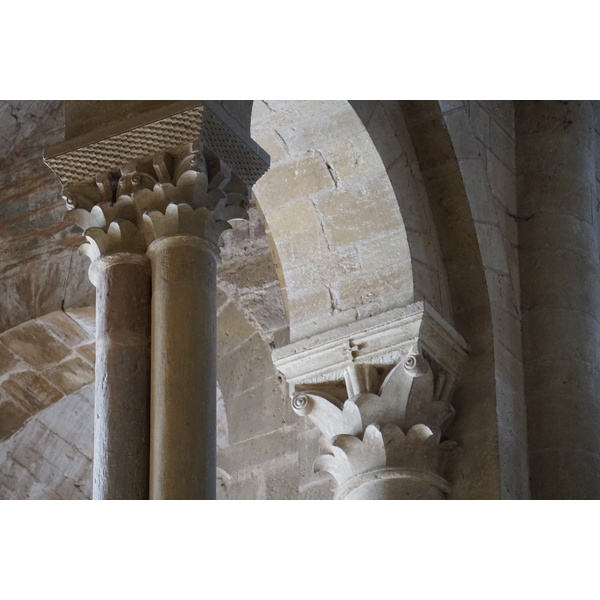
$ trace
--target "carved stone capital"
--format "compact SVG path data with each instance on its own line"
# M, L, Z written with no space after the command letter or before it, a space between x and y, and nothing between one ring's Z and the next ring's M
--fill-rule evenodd
M443 498L451 487L444 477L445 462L458 445L444 438L444 432L455 416L449 400L468 348L464 340L427 304L421 302L292 344L273 353L276 366L287 378L292 390L292 408L297 414L307 417L321 432L321 454L315 462L315 470L331 473L337 483L336 498Z
M223 231L232 228L228 221L247 218L250 188L234 174L229 166L218 158L207 148L194 148L190 144L175 151L160 153L148 158L123 166L119 173L106 173L88 182L82 182L66 187L70 211L64 218L82 229L88 241L81 250L92 259L115 252L145 252L149 244L161 237L175 235L196 235L208 241L217 251Z
M160 237L172 235L198 235L218 249L223 231L230 228L229 220L246 219L251 187L268 168L269 157L215 102L166 102L162 108L140 114L68 140L48 151L45 160L60 178L69 213L65 219L82 228L89 244L82 250L93 259L113 252L144 252L149 244Z

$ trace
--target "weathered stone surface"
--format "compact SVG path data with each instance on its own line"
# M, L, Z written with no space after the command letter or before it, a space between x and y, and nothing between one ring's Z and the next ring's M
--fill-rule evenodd
M0 396L11 398L15 404L19 405L32 416L40 410L49 406L60 399L63 395L62 392L53 385L43 376L35 371L18 371L8 376L0 385Z
M44 369L63 360L70 354L70 348L58 340L40 323L32 321L0 334L0 341L34 368Z
M78 357L74 357L44 371L44 376L57 388L65 395L71 394L94 381L94 368L89 362Z
M8 438L21 428L27 421L31 417L31 413L21 404L9 396L6 392L2 391L0 394L0 441Z
M0 343L0 377L7 373L19 364L19 360L14 353L9 350L4 344Z
M89 330L85 329L76 321L63 311L56 311L38 318L38 322L50 330L53 335L65 345L70 348L90 342L90 335Z

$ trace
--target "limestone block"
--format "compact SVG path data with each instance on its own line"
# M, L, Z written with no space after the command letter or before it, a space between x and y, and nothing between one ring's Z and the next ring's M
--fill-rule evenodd
M518 315L520 311L519 304L521 299L516 296L512 283L510 273L488 268L485 272L487 286L490 299L493 304L492 310L499 309L511 315Z
M0 488L0 499L31 499L35 498L56 499L62 498L46 484L38 480L28 469L11 458L0 461L0 473L3 479L8 485L3 489Z
M265 489L265 499L272 500L284 500L297 497L298 493L298 481L299 477L298 464L298 452L288 452L274 460L262 465L264 471Z
M372 138L377 141L377 150L386 169L396 160L400 157L403 151L395 136L388 135L393 128L389 120L384 107L381 103L378 103L367 124L367 129Z
M284 424L283 415L283 410L285 399L277 377L273 376L263 381L249 389L245 389L241 395L226 398L225 404L227 413L228 433L230 445L278 430Z
M94 385L88 385L72 395L67 396L57 403L37 414L36 419L41 423L74 446L77 450L91 461L93 454L94 408ZM70 418L65 418L66 414Z
M524 174L518 178L520 205L519 216L526 227L533 217L544 216L549 213L560 215L568 215L580 220L593 224L593 218L592 207L595 200L595 184L592 188L591 183L581 178L564 176L556 179L549 177L530 177ZM568 209L565 209L564 199L569 197L571 201Z
M217 352L219 357L225 356L233 351L256 333L255 328L249 323L241 309L234 302L229 301L220 308L218 312L217 325Z
M598 244L596 228L592 223L581 220L572 215L547 213L530 219L526 222L527 234L520 242L520 246L527 251L532 247L532 240L539 240L538 244L545 245L551 242L554 247L580 255L585 258L592 261L598 257Z
M267 126L262 127L258 124L253 127L253 136L260 144L269 155L271 159L271 169L289 157L289 152L285 141L278 132L267 125Z
M487 172L492 194L501 201L503 205L507 207L512 213L516 208L516 177L514 173L493 154L489 153L487 159Z
M0 343L0 378L6 374L20 363L19 359L15 355L15 354L8 349L4 344Z
M22 427L31 416L31 412L17 401L9 396L0 388L0 441L7 439Z
M498 377L496 384L496 410L498 415L499 443L499 458L501 477L501 498L506 499L521 499L530 497L530 490L527 484L529 473L527 450L522 440L527 440L527 421L523 396L523 387L522 376L519 382L506 382Z
M565 399L586 398L586 402L597 402L590 392L594 387L600 376L600 370L594 365L588 361L552 359L540 358L527 362L526 382L532 391L528 395L528 408L536 403L536 397L545 400L549 398Z
M269 359L269 347L259 334L255 333L232 352L219 357L219 362L217 366L217 377L220 388L227 403L229 399L242 394L275 374L274 369ZM241 362L240 357L245 357Z
M12 451L12 456L20 463L27 466L34 477L43 482L52 489L58 489L65 479L71 480L76 486L83 487L90 474L90 459L83 455L71 444L63 439L36 419L33 419L28 427L27 443L16 444Z
M66 360L55 366L44 371L44 375L52 384L66 395L72 394L94 381L94 367L88 362L77 356L76 357Z
M365 130L363 124L347 102L325 101L317 101L316 103L300 102L298 106L299 112L294 120L288 123L282 123L276 128L285 140L290 153L299 155L311 148L318 148L325 151L329 142L328 132L335 131L335 141L348 139Z
M427 214L427 196L417 162L412 163L407 159L401 159L396 162L388 169L387 173L401 208L401 214L406 230L425 231L429 228L430 219Z
M507 253L507 244L497 223L490 224L488 223L475 223L478 241L481 251L484 267L488 267L505 273L509 273Z
M295 439L298 428L303 429L304 424L299 424L292 427L288 426L283 426L267 434L237 443L231 444L226 448L219 449L217 459L219 466L231 475L232 481L243 476L252 467L274 459L286 453L293 445L291 440Z
M270 219L271 213L265 199L269 198L277 202L277 206L305 198L322 190L334 188L334 184L326 165L321 156L314 154L273 168L255 184L253 190L256 196L260 201L270 226Z
M254 248L243 242L238 244L235 240L229 240L225 239L226 247L236 247L246 250L247 254L236 259L231 260L226 263L222 260L218 273L219 280L228 282L233 284L240 288L250 289L254 288L259 289L265 285L277 281L277 274L273 260L272 254L268 248Z
M449 131L452 133L452 143L456 153L456 157L460 160L462 159L477 158L480 156L479 148L467 113L463 110L458 110L443 116Z
M349 139L332 144L323 152L323 156L336 174L339 187L347 187L352 183L357 183L367 178L372 177L374 173L381 172L384 168L380 157L373 145L370 135L364 131Z
M444 113L461 108L464 108L465 102L462 100L440 100L439 103L442 113Z
M58 340L40 322L29 321L0 335L0 341L11 350L32 366L39 369L43 369L59 362L70 354L70 348Z
M572 346L567 358L589 362L594 365L600 355L600 328L597 320L593 315L573 309L567 306L541 306L534 307L527 311L527 318L528 328L534 331L544 331L548 332L546 336L541 335L534 337L526 333L523 339L524 356L559 360L565 357L564 345L560 343L549 343L549 339L567 340L572 338L580 342Z
M36 414L40 410L58 401L64 394L59 390L40 374L34 371L22 371L13 373L0 384L0 397L6 397L11 399L16 405L20 406L27 412L32 415Z
M344 280L337 285L337 289L340 300L338 304L341 310L348 310L354 307L371 302L373 299L391 294L396 294L396 306L402 306L411 303L414 299L413 280L411 271L397 264L393 270L384 270L379 274L370 274L360 277L356 277L352 280Z
M80 323L73 319L66 313L62 311L55 311L37 319L38 322L48 328L56 338L70 348L90 342L93 338L87 328L84 329Z
M583 256L567 251L559 249L548 250L541 248L535 251L530 251L530 258L521 266L521 280L528 280L528 287L527 294L524 300L526 307L532 307L541 302L548 305L561 306L568 306L583 313L589 312L591 307L595 306L600 293L600 276L598 263ZM553 264L553 269L547 268L547 264ZM571 284L575 280L579 282L576 286Z
M469 198L469 204L474 221L496 221L496 214L492 212L491 195L490 188L485 169L485 163L480 159L460 161L460 169L466 192Z
M539 423L538 419L545 419L546 427L529 430L530 443L542 453L554 450L568 451L572 450L597 456L596 460L600 463L600 456L596 450L597 440L597 428L595 424L600 416L600 408L593 393L587 392L573 395L567 391L565 393L548 395L540 403L536 402L538 394L528 400L527 408L528 417ZM575 444L566 449L561 440L576 440Z
M489 148L491 144L490 119L489 115L484 109L479 102L473 101L468 101L469 109L469 115L475 136L481 140L485 146Z
M379 234L385 232L392 237L394 231L404 229L395 198L390 187L382 185L380 181L370 180L363 186L349 190L339 189L320 194L316 202L317 207L323 219L323 225L327 238L333 245L340 246L356 243L372 232Z
M264 475L261 468L257 467L244 473L233 474L229 490L230 499L235 500L246 500L263 499L266 497Z
M288 329L289 324L285 309L279 284L277 283L264 287L257 296L261 300L252 303L252 312L254 318L264 333L269 333L286 330Z
M445 313L440 286L440 275L425 265L418 263L413 263L414 296L415 300L425 300L441 314Z
M96 346L95 341L91 343L86 345L80 346L76 349L77 354L78 354L82 357L89 363L93 366L95 365L95 356Z
M504 130L510 133L514 131L514 102L512 101L484 100L486 101L477 101L483 110L487 112L491 118L497 122Z
M586 129L581 129L576 133L570 128L568 137L564 136L563 118L556 123L559 129L557 132L545 131L538 133L526 133L519 138L519 172L523 174L535 173L547 175L550 180L561 180L565 178L586 180L594 173L595 159L590 147L591 132ZM556 155L560 153L561 166L560 170L556 170ZM541 153L538 148L545 148ZM536 179L537 184L543 183Z
M491 149L493 153L511 172L515 173L515 145L514 136L509 135L503 128L499 126L495 120L491 120Z
M273 236L277 241L276 247L279 255L283 261L287 261L296 266L300 264L314 263L313 257L315 252L323 253L327 247L318 213L312 203L307 202L298 202L274 213L265 212L268 226Z

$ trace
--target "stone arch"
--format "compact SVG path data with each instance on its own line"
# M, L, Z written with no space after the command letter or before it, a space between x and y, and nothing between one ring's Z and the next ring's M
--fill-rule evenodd
M0 442L12 436L40 411L59 401L64 397L75 393L94 380L94 360L95 354L94 331L94 308L90 307L65 312L55 311L20 324L0 334Z
M453 318L445 270L436 229L420 169L402 113L399 101L351 101L351 105L363 123L366 131L380 156L390 182L395 194L405 227L412 266L415 294L415 300L425 300L452 324Z
M399 103L421 172L446 269L449 293L456 328L471 346L472 352L465 368L461 384L454 395L454 405L459 416L447 433L463 447L455 466L455 484L452 492L459 497L520 498L528 495L524 423L524 411L519 399L519 381L512 381L507 388L504 375L508 364L498 359L498 341L504 336L511 336L510 347L521 345L513 324L503 324L506 306L497 306L499 294L503 293L509 303L514 297L513 277L507 266L506 243L502 238L498 215L485 208L489 186L482 164L481 148L476 139L462 102L441 105L437 102L408 101ZM498 463L497 456L509 448L507 462ZM498 285L498 277L506 279ZM520 429L513 428L517 421Z
M271 156L271 168L255 186L255 193L272 242L290 324L290 336L292 341L412 302L415 298L412 263L405 228L395 195L382 162L363 124L347 102L255 102L252 119L252 136Z
M485 103L442 102L440 106L446 128L452 142L471 212L482 262L490 310L493 347L499 453L505 458L500 466L500 492L503 497L529 497L526 419L523 376L519 269L517 252L516 191L516 176L514 148L514 116L511 112L499 115L494 106L486 107Z

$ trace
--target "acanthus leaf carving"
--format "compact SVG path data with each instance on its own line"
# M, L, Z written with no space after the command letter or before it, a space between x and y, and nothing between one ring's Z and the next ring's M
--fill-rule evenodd
M435 399L433 372L426 359L414 348L389 372L377 394L363 391L350 397L343 404L337 399L315 391L301 391L293 397L292 406L296 413L308 417L322 432L321 446L324 452L315 461L315 469L333 474L339 486L349 479L372 471L395 469L434 474L434 480L445 481L440 477L447 459L457 446L454 442L442 441L442 434L454 415L454 409L446 402ZM347 377L349 392L357 390L356 377Z
M111 223L127 221L140 230L146 242L143 249L139 242L139 236L120 236L121 244L109 243L96 232L91 232L92 246L82 252L91 256L113 251L144 252L148 244L161 237L179 234L196 235L210 242L215 249L222 244L221 234L230 227L229 221L236 219L247 219L247 209L249 202L249 186L236 176L228 165L217 157L206 147L193 148L191 143L176 151L164 152L123 166L120 173L109 173L98 176L95 180L75 184L68 187L70 211L65 219L80 227L87 238L89 228L101 228L108 236Z

